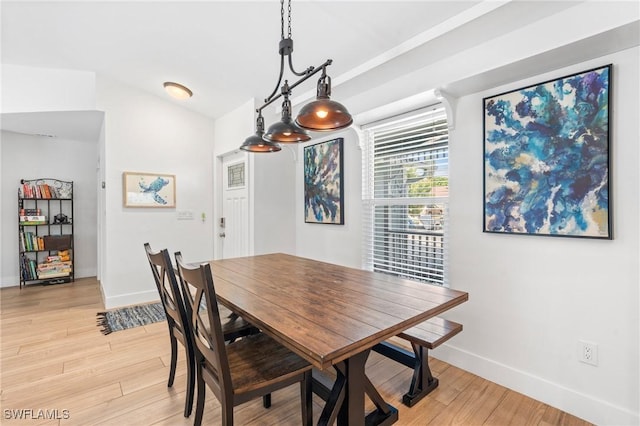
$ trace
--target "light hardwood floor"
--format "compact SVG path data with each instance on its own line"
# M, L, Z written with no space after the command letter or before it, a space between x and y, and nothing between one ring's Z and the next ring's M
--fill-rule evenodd
M185 392L185 375L183 351L179 360L180 367L173 388L166 387L170 354L166 322L102 335L96 325L96 312L103 310L99 287L96 279L79 279L74 283L50 286L30 285L20 290L16 287L0 289L1 314L0 403L1 425L191 425L194 417L187 419L182 416ZM386 400L399 409L399 425L585 425L589 423L433 358L431 364L434 375L440 379L440 387L411 409L401 404L401 396L407 390L411 375L409 369L373 352L367 365L368 375ZM299 391L296 385L273 394L271 409L263 409L259 399L235 408L236 425L300 425ZM220 424L219 404L210 393L206 399L204 424L214 425ZM14 420L14 416L19 413L33 417L51 415L58 418L47 420ZM323 402L314 395L314 418L319 416Z

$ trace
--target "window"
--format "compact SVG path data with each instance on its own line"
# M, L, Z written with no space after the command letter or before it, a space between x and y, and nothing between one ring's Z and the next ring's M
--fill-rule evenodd
M365 142L363 157L363 208L364 268L371 270L414 279L440 285L447 285L447 243L446 239L448 198L448 128L444 107L438 105L415 112L364 126Z
M240 188L244 187L245 183L245 163L241 162L228 166L228 183L227 185L229 189L234 188Z

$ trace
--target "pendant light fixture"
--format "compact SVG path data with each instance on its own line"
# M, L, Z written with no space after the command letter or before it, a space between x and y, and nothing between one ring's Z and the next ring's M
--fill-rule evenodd
M264 140L262 136L264 132L264 120L261 114L259 114L257 119L256 128L256 133L248 137L241 146L240 149L251 152L276 152L282 149L279 144L269 141Z
M352 117L344 106L338 102L330 100L331 88L331 78L326 75L326 69L323 69L323 73L317 85L317 100L305 105L300 111L295 121L300 127L316 131L332 131L346 127L352 124Z
M283 92L284 100L282 106L282 120L271 125L263 137L266 141L285 143L291 143L304 142L311 139L307 131L298 126L291 118L291 103L289 99L289 90L287 81L285 81Z
M345 128L352 124L352 117L344 106L338 102L330 100L331 90L331 80L325 70L332 62L331 58L316 68L312 66L299 73L293 67L292 53L293 49L293 41L291 37L291 0L287 0L288 12L288 33L285 39L284 24L285 20L284 11L284 0L281 0L281 39L279 44L280 64L279 76L274 90L265 100L263 105L256 109L258 115L257 130L256 134L248 137L240 148L250 152L275 152L281 149L278 143L291 143L304 142L311 139L306 130L317 131L333 131ZM293 89L320 71L322 75L317 85L317 99L304 107L295 121L292 116L290 97ZM262 134L263 125L262 110L281 97L285 98L282 105L282 120L270 126L266 132ZM290 71L296 76L301 78L289 86L287 79L280 88L284 75L285 57ZM255 138L261 137L265 143L261 145Z

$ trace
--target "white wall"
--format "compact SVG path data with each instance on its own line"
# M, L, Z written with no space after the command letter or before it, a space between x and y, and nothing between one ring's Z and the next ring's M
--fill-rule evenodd
M434 354L477 374L599 424L637 424L640 394L638 389L639 283L639 206L638 139L639 48L548 72L531 79L518 81L459 99L456 114L457 126L450 139L451 188L450 217L451 286L470 292L469 302L449 314L463 323L466 330L444 350L436 350ZM598 240L486 234L481 232L482 214L482 125L481 105L483 97L603 65L613 62L611 142L612 154L611 187L614 240ZM598 343L599 363L597 367L578 362L578 340Z
M1 135L2 139L0 146L2 162L1 173L2 204L1 220L2 232L1 253L2 271L0 287L15 286L19 284L17 210L17 191L20 179L53 178L74 182L74 244L75 278L95 276L97 263L96 246L96 180L97 146L95 142L71 140L19 134L3 131Z
M97 81L97 106L105 112L104 155L101 159L104 166L106 187L104 197L105 234L100 248L105 262L100 276L106 308L153 300L158 298L142 245L148 241L154 249L168 248L171 253L181 250L186 259L207 259L213 257L212 238L213 201L211 186L214 125L212 120L155 96L149 95L108 79L99 77ZM122 200L122 175L124 171L176 174L176 209L140 208L124 208ZM177 220L178 210L191 210L194 214L194 220ZM201 213L205 213L206 221L200 220Z
M297 180L295 162L296 146L283 146L281 152L257 154L253 156L254 170L255 234L254 254L260 254L279 252L294 254L296 245L296 184Z
M296 234L296 255L329 262L351 267L360 268L362 264L361 237L362 233L361 214L362 175L361 170L362 153L358 136L352 128L319 137L299 147L295 178L296 186L296 216L295 221L297 225ZM305 223L304 212L304 147L336 138L343 137L344 168L343 173L344 195L344 225L313 224Z

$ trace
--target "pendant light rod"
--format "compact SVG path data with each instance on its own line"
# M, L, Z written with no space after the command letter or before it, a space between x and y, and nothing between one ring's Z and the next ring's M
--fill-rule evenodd
M300 77L305 75L309 73L314 70L314 66L311 66L304 71L302 72L297 72L294 68L292 60L292 56L290 53L288 56L289 68L293 74Z
M279 76L274 89L270 95L266 98L264 107L273 101L277 99L282 95L282 90L280 95L276 96L278 90L281 86L284 74L285 62L285 56L288 57L288 65L292 75L303 78L289 87L292 89L307 78L315 74L318 69L311 66L301 72L296 71L293 65L292 52L293 54L293 43L291 25L291 0L287 1L287 34L286 39L284 30L285 24L285 11L284 0L281 0L281 39L278 46L278 52L281 58ZM318 68L325 68L332 63L330 59Z
M281 55L281 59L279 76L275 87L273 91L264 101L266 102L272 98L277 93L280 88L280 84L281 84L284 73L284 55Z
M328 59L318 67L310 66L300 73L294 69L292 56L293 48L293 42L291 34L291 0L287 0L287 33L285 38L285 0L280 0L281 10L281 38L278 48L280 59L280 68L277 82L273 91L255 111L258 115L256 126L256 134L248 137L241 146L243 150L251 152L275 152L281 150L280 143L296 143L305 142L311 139L307 131L334 131L348 127L353 121L351 116L343 105L330 99L331 89L331 80L325 69L332 64L332 59ZM291 103L289 99L293 89L319 72L323 72L318 82L316 100L302 108L301 112L294 121L291 116ZM272 125L265 131L262 115L262 110L283 96L284 100L282 107L282 119ZM285 64L285 55L289 70L296 77L301 77L291 85L284 78Z
M288 94L297 86L316 74L320 71L324 69L326 73L326 67L332 64L332 59L329 59L319 66L315 68L311 67L307 70L308 73L291 85L289 85L285 82L281 89L281 92L277 94L274 92L270 97L265 100L263 105L256 109L256 112L261 113L262 110L281 97L282 97L285 92Z

